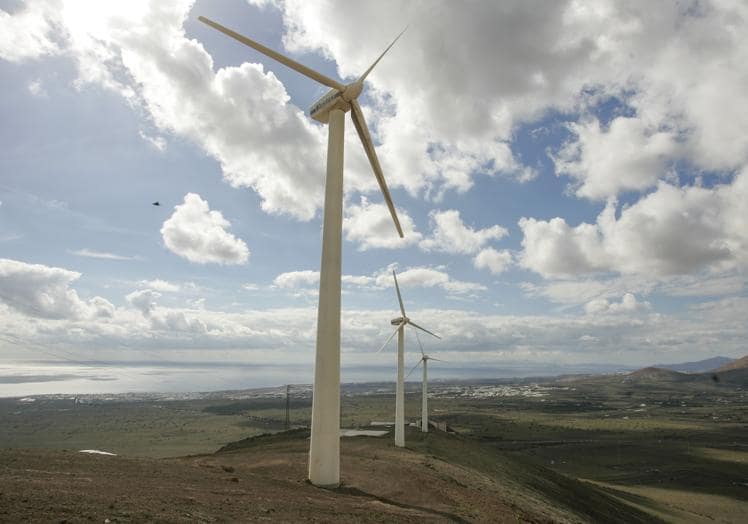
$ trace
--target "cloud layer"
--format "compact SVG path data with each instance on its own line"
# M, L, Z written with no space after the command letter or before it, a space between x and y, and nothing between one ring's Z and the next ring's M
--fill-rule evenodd
M746 268L748 264L748 229L742 208L748 200L748 170L743 170L731 183L719 184L711 188L695 185L679 187L661 181L655 190L632 205L618 209L615 201L610 200L593 225L587 222L572 227L561 217L546 220L523 218L519 224L524 236L522 243L523 249L520 259L523 266L547 277L575 276L599 272L668 275L698 272L705 269L718 270Z

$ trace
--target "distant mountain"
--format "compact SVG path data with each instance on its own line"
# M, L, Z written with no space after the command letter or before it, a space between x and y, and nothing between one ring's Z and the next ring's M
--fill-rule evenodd
M730 383L740 384L745 386L748 385L748 355L743 357L725 365L715 370L710 374L715 382Z
M673 364L657 364L652 367L687 373L701 373L711 371L716 371L720 368L735 361L733 359L721 356L718 356L698 361Z
M718 373L723 372L742 369L748 369L748 355L743 357L736 360L732 360L728 363L723 364L723 365L713 371Z
M655 367L648 367L630 373L624 377L624 382L650 382L677 381L686 380L689 378L687 374L682 373L668 369L666 369Z

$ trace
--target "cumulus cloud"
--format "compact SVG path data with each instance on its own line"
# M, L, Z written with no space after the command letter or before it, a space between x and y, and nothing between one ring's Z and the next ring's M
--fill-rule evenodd
M499 251L491 247L481 250L474 259L474 266L479 269L487 269L494 274L499 274L507 270L511 264L513 259L511 252L507 250Z
M248 247L244 242L227 231L231 224L219 211L210 210L208 203L195 193L189 193L185 196L183 204L175 206L175 212L162 224L161 233L165 246L174 253L195 263L242 264L246 263L250 254Z
M590 315L605 314L618 314L631 313L651 307L648 302L639 302L634 295L630 293L625 293L619 302L611 302L605 299L596 299L589 302L585 305L585 312Z
M569 226L564 219L558 217L547 221L524 217L519 223L524 235L520 260L522 265L547 277L559 277L609 271L627 274L644 274L667 275L691 273L706 269L723 270L731 268L745 268L748 263L748 232L742 208L748 197L748 170L744 170L730 182L707 188L696 185L679 187L660 181L655 191L629 206L625 206L618 211L615 202L611 200L597 218L596 224L582 223L576 226Z
M58 28L59 14L59 3L54 0L38 0L24 5L12 14L0 9L0 58L14 62L18 62L28 59L35 59L47 55L54 55L61 52L59 45L54 39L54 31Z
M126 300L143 314L143 316L147 317L157 308L156 300L161 297L161 293L150 289L140 290L131 293L126 296Z
M53 319L77 319L113 316L114 306L102 297L95 297L88 301L81 300L76 290L70 287L71 283L81 277L80 273L61 268L37 264L32 264L10 259L0 259L0 302L24 314L34 317Z
M665 176L681 149L673 132L647 128L646 123L638 118L618 117L611 122L607 130L602 130L598 120L570 124L569 128L575 135L573 139L566 143L554 159L557 174L572 176L577 181L576 196L593 199L603 199L614 196L623 191L641 191L653 187L659 179Z
M171 333L204 334L208 331L207 325L200 318L190 318L183 311L166 310L162 311L158 310L150 316L151 328L156 331L166 331Z
M489 240L497 240L507 235L508 231L501 226L496 225L483 229L476 230L463 223L458 210L449 210L445 211L431 211L430 216L432 227L432 234L420 242L419 247L426 251L435 251L456 254L476 254Z
M694 4L600 1L584 4L570 0L539 7L533 2L455 4L447 1L360 5L337 1L318 3L286 0L275 2L283 14L286 27L285 46L295 51L319 51L336 60L340 75L354 78L364 69L403 20L417 20L370 77L383 164L394 182L414 192L423 189L440 194L445 187L468 189L477 174L510 173L521 178L527 175L511 149L512 131L519 122L531 121L551 108L572 115L574 138L557 157L558 172L573 177L579 197L602 199L622 191L644 191L670 175L669 167L681 159L705 170L733 170L748 162L748 107L744 94L748 89L748 79L736 65L748 60L748 46L742 36L748 23L748 7L740 3L704 3ZM626 105L629 114L603 127L586 111L611 97ZM372 20L363 36L356 20Z
M183 24L193 4L191 0L87 4L63 0L35 2L13 14L0 11L0 57L16 61L61 52L75 60L78 70L77 85L96 84L119 93L133 106L142 108L159 131L173 133L192 140L220 163L225 179L234 186L251 188L259 194L265 212L286 214L303 219L311 219L323 200L325 136L324 128L310 122L299 108L292 105L283 85L260 65L247 63L214 71L212 58L198 42L185 36ZM165 145L164 138L145 136L161 150Z
M296 271L281 273L274 279L273 284L278 287L286 289L290 288L307 287L318 284L320 276L318 271L306 270Z
M396 230L387 206L379 203L370 203L366 197L361 197L360 205L350 205L346 207L346 215L343 220L343 229L346 240L358 243L360 251L379 248L384 249L396 249L417 243L422 235L416 230L412 219L403 209L396 209L404 236L400 238Z

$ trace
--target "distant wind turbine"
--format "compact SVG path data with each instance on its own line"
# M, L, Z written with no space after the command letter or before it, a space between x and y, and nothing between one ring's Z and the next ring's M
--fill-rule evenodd
M399 447L404 447L404 337L405 326L409 325L439 339L442 338L420 326L407 317L396 277L395 271L393 269L393 275L400 308L402 316L391 320L391 324L397 326L396 330L392 333L378 351L381 352L389 343L396 334L398 335L397 370L396 399L395 422L395 445Z
M408 373L405 378L411 375L420 364L423 363L422 394L422 407L421 426L421 430L424 434L428 432L428 418L427 395L427 389L428 375L427 368L429 359L441 362L445 362L443 360L429 356L424 353L423 348L417 333L416 334L420 348L422 357Z
M310 107L310 117L328 125L328 153L327 160L318 318L308 478L316 486L333 487L339 485L340 435L340 332L341 262L344 137L344 113L349 111L393 220L398 234L402 239L403 233L362 110L357 100L363 89L364 80L400 36L402 32L357 80L345 85L305 66L278 52L200 15L199 20L215 29L331 89Z

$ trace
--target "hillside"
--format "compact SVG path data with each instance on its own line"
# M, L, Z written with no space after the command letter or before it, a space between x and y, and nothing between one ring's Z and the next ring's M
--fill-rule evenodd
M16 522L31 514L40 521L66 520L175 522L189 520L203 522L265 520L284 522L316 521L331 522L567 522L575 521L652 522L653 518L592 484L575 480L543 467L519 459L463 437L438 433L408 432L409 448L395 449L390 440L361 437L342 440L341 467L344 485L334 490L319 489L306 483L307 432L291 432L241 441L215 454L162 460L89 455L68 451L28 450L0 450L0 486L0 521Z
M713 371L718 373L736 370L743 369L748 369L748 355L744 356L744 357L734 360L729 363L725 364L718 368Z
M718 356L698 361L670 364L656 364L653 367L686 373L700 373L713 371L734 361L734 359Z
M717 382L735 384L748 385L748 355L715 370L711 375L713 380Z
M677 381L686 380L689 378L686 374L671 370L654 367L647 367L630 373L624 377L624 382L651 381L655 381L659 382L666 381Z

